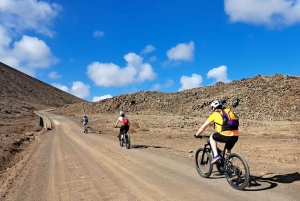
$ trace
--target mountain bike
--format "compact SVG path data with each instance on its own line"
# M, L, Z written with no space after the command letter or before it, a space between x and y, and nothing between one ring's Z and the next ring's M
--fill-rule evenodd
M123 147L125 143L126 148L129 149L130 149L130 137L128 133L126 133L123 129L122 133L119 134L119 143L121 147ZM119 127L114 127L117 128L121 128Z
M250 172L249 167L246 161L240 154L236 153L230 153L225 157L225 145L223 151L218 148L217 147L218 153L221 158L218 162L215 163L218 171L220 174L224 174L228 182L234 189L238 190L242 190L246 188L249 184L250 178ZM195 154L195 163L197 171L202 178L207 178L211 175L213 168L213 164L211 164L213 153L210 142L209 140L210 136L199 136L195 138L206 139L207 141L203 148L198 149Z

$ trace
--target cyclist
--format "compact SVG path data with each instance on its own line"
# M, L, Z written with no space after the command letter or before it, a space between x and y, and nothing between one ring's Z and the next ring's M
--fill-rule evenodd
M84 114L82 119L81 122L82 124L83 122L83 130L85 133L85 127L88 123L88 117Z
M198 137L210 124L214 123L214 127L216 131L215 133L210 136L210 141L214 156L211 163L215 163L220 160L220 156L218 155L217 148L217 142L220 142L225 143L226 152L225 154L231 153L231 149L233 148L235 144L238 140L238 124L239 124L237 116L229 109L224 107L223 106L222 102L218 100L214 100L211 104L211 108L213 112L208 118L204 124L202 125L194 136L194 137ZM228 119L223 119L226 118Z
M120 116L116 122L115 127L117 127L119 122L121 122L120 132L118 136L116 137L119 137L119 142L121 139L121 133L123 133L123 130L126 134L128 132L130 125L129 119L125 116L125 112L124 111L120 111Z

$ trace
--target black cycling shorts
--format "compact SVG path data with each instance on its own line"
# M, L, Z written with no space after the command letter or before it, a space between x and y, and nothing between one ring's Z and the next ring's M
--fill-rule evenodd
M129 126L127 125L123 126L121 126L120 129L120 133L123 133L123 130L126 134L128 132L129 128Z
M221 134L217 132L218 133L214 133L213 136L213 138L215 141L225 143L225 147L227 150L231 150L234 146L235 144L238 140L238 136L227 136L221 135Z

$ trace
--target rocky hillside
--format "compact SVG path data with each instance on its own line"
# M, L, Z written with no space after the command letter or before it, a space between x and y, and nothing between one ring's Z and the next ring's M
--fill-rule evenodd
M65 92L45 83L23 73L0 62L0 84L1 88L0 93L0 116L3 121L11 121L11 119L15 119L26 118L33 115L33 111L36 110L45 109L51 107L60 107L66 104L70 104L82 102L86 102L86 101Z
M223 101L227 107L234 109L240 118L246 118L250 120L300 120L300 76L284 76L280 74L272 76L265 76L259 75L253 78L244 79L227 83L218 82L214 86L202 87L192 89L174 93L167 93L143 91L137 93L120 95L112 98L93 103L83 103L68 105L58 109L56 112L63 114L70 114L87 113L85 114L117 113L121 110L127 111L130 114L172 114L190 115L202 117L207 117L210 111L210 102L215 99L219 99Z

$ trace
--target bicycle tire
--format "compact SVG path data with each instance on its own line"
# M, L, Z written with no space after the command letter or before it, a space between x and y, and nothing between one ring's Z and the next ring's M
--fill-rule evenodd
M211 163L212 159L209 151L208 150L204 150L204 148L200 148L196 151L195 156L195 161L196 169L199 175L204 178L208 178L211 174L213 169L213 165ZM204 159L201 163L202 157L203 155ZM205 170L206 169L208 170Z
M123 147L124 144L124 140L123 140L122 136L120 137L119 142L121 147ZM120 134L121 135L121 134ZM123 135L123 134L122 135Z
M129 149L130 149L130 137L127 133L127 137L126 141L125 145L126 143L126 148Z
M231 186L235 189L238 190L242 190L246 188L249 184L250 178L250 172L249 167L246 161L240 154L234 153L229 153L225 160L225 169L226 167L225 175L226 179Z

